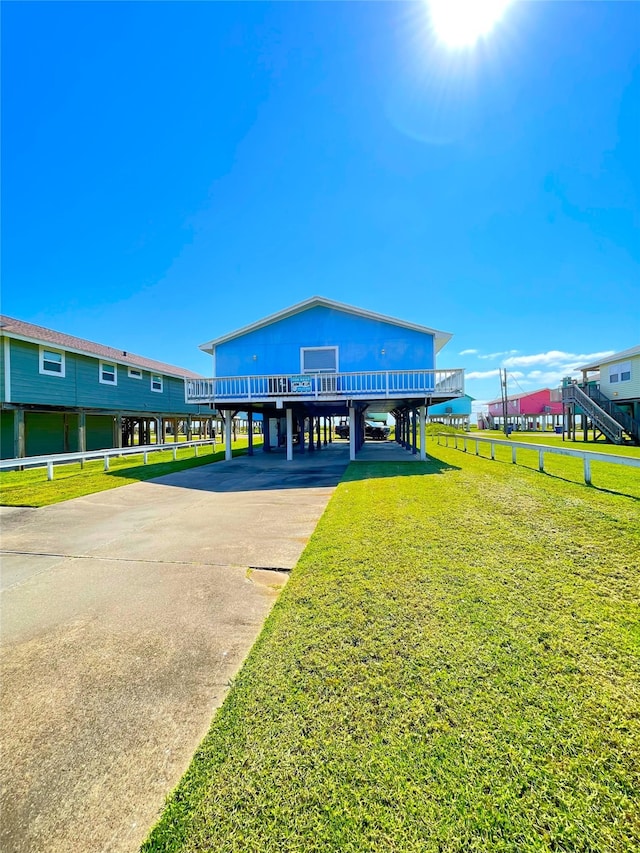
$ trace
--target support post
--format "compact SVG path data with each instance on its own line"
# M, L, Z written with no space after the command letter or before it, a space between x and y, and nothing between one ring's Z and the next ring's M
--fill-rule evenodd
M591 473L591 461L585 454L584 459L584 476L585 484L590 485L592 484Z
M47 480L51 482L54 478L54 469L53 462L49 461L47 464Z
M420 461L426 461L426 406L421 406L419 409L420 431Z
M540 449L539 454L539 459L538 468L540 472L544 472L544 451Z
M263 434L263 452L269 453L271 451L270 438L270 433L269 414L268 410L264 409L263 412L262 428Z
M309 443L308 448L310 452L313 452L315 448L314 445L314 420L312 415L310 415L308 421L309 419Z
M316 446L318 450L322 449L321 423L321 418L318 416L316 425L317 427L317 444Z
M411 414L412 440L412 453L415 455L418 449L417 446L417 425L416 410L414 409Z
M109 456L105 454L104 459L104 470L105 472L109 471Z
M225 460L228 461L232 459L232 412L228 410L225 410L224 415L225 437Z
M287 461L293 461L293 412L291 408L286 408L286 455Z
M299 449L301 454L304 454L305 450L305 441L304 434L305 418L304 414L298 419L299 437Z
M25 443L25 432L24 411L22 408L14 409L14 456L17 458L23 458L26 452Z
M247 425L248 433L247 437L248 441L248 456L254 456L253 443L253 413L251 408L249 408L248 415L248 420Z
M356 411L354 407L349 407L349 433L350 455L350 461L354 461L356 457Z
M78 415L78 451L83 453L86 452L86 415L84 411L80 411ZM84 459L81 459L80 464L81 468L84 468Z
M193 440L193 426L192 419L191 415L189 415L186 422L187 440L189 442Z
M155 423L156 444L162 444L164 436L163 435L163 419L159 417L154 418Z
M514 445L512 445L512 463L515 464L516 464L516 446Z
M114 437L115 441L114 443L117 448L122 448L122 415L116 415L115 422L115 435Z

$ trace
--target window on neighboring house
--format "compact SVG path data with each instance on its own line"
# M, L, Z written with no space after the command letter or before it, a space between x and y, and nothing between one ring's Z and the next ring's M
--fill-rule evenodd
M151 376L151 391L162 393L163 389L163 378L161 375L153 374Z
M60 377L65 377L65 353L61 351L40 347L39 370L40 374L54 375Z
M140 379L142 379L142 370L133 368L129 368L128 370L128 374L129 378Z
M338 347L330 347L308 348L301 348L301 373L334 373L338 371Z
M614 383L628 381L631 379L631 362L618 363L609 367L609 382Z
M117 369L116 364L100 361L99 366L99 379L100 383L104 384L117 385Z

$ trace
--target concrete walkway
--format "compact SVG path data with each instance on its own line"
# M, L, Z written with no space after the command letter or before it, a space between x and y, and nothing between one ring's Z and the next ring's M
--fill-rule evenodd
M287 573L297 560L348 462L348 446L335 444L322 451L297 457L290 464L279 454L263 454L208 466L39 509L3 508L2 681L0 773L2 777L0 847L3 853L101 853L136 850L161 811L165 797L180 779L234 676L259 632Z
M356 462L415 462L420 461L419 454L414 454L393 440L385 441L366 441L356 456Z

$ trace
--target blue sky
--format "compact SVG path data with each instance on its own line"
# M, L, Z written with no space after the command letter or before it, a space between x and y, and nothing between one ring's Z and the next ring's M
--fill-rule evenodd
M499 395L497 368L504 363L512 375L510 391L553 384L572 366L596 353L621 350L640 342L640 4L620 2L516 2L493 33L472 50L451 50L438 42L430 28L427 3L107 3L3 2L2 7L2 311L16 317L206 373L211 365L196 345L315 294L449 331L455 335L439 356L439 366L467 368L467 391L481 401Z

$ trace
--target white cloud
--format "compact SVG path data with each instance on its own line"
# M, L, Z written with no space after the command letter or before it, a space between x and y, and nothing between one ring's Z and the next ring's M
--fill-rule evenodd
M501 358L505 356L511 356L517 354L518 350L513 349L508 351L496 352L477 356L481 359L489 360L494 359Z
M538 387L556 387L561 384L562 380L568 376L577 376L577 372L566 367L556 370L545 371L535 370L528 373L526 379L527 384L532 384Z
M501 371L497 368L492 370L482 371L472 371L465 374L465 380L472 380L474 379L481 380L499 377ZM518 371L509 372L509 376L515 379L523 378L525 374Z
M582 365L590 363L607 356L612 355L614 351L610 351L581 354L570 353L562 351L551 350L547 352L530 355L508 357L503 363L503 367L530 367L534 365L563 366L565 370L570 369L574 370Z
M480 380L487 379L499 376L499 372L498 368L493 370L483 371L472 371L465 374L465 380Z
M478 350L476 349L465 349L458 354L462 356L467 355L471 355L478 354Z

